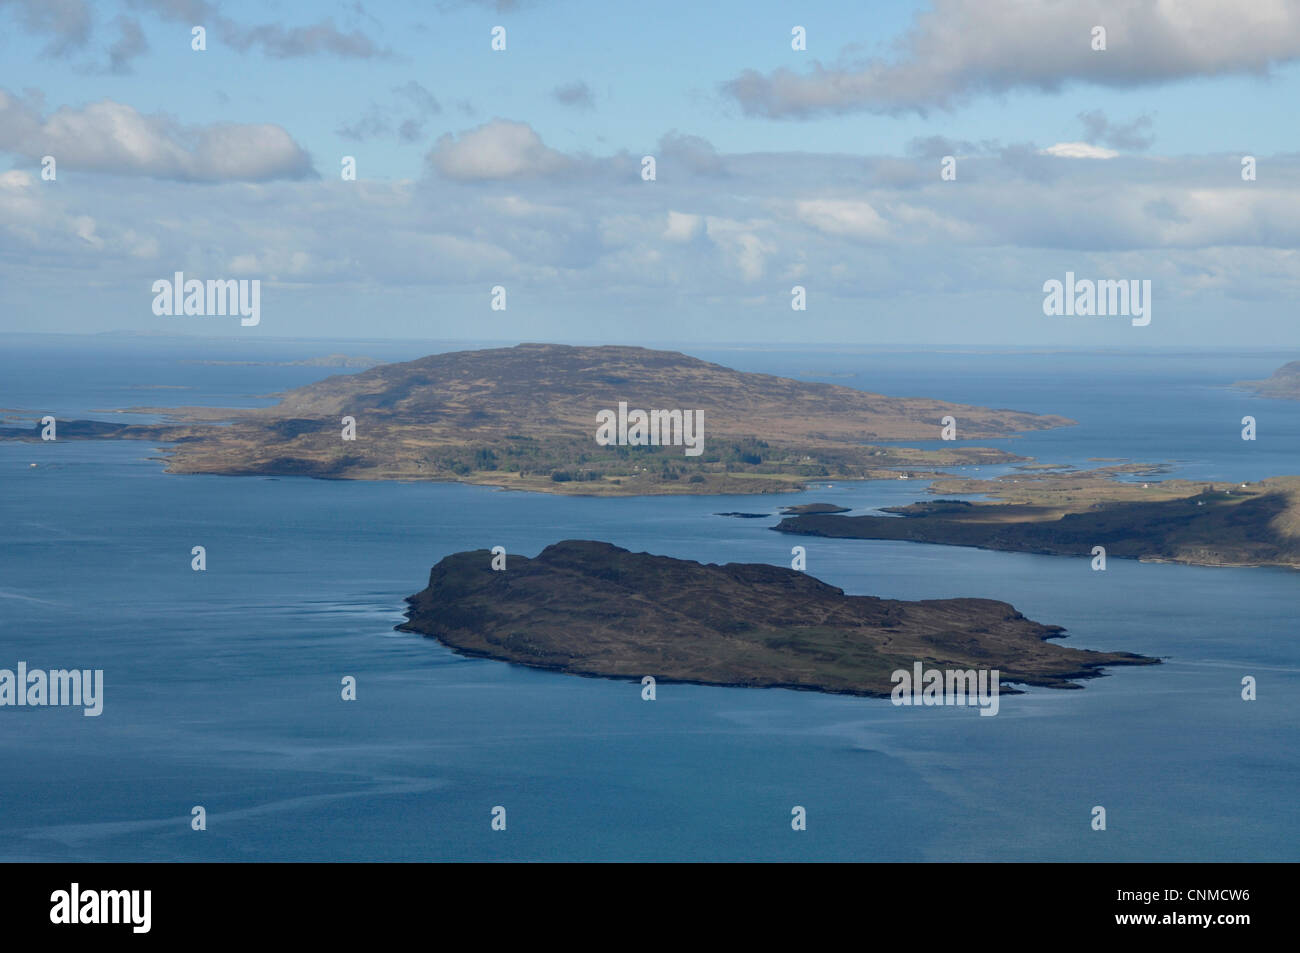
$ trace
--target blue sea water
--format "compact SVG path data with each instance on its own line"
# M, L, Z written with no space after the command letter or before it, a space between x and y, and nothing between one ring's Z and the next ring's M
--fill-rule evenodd
M835 483L792 496L579 499L462 486L167 475L146 443L0 443L0 667L104 669L104 714L88 719L77 709L0 708L0 860L1300 860L1300 649L1295 614L1300 575L1279 569L1217 569L1112 560L1101 574L1085 560L889 542L790 538L770 531L776 521L716 517L724 511L775 512L779 504L829 500L861 511L920 499L919 482ZM525 556L563 538L599 538L633 549L699 560L789 563L791 545L808 547L808 572L850 592L909 599L978 596L1008 600L1032 619L1067 627L1066 645L1163 656L1163 666L1116 669L1074 691L1036 689L1003 698L996 718L962 708L896 708L886 701L788 691L661 685L652 704L632 682L578 678L458 656L433 641L392 629L441 556L498 544ZM996 443L1046 462L1086 465L1089 456L1172 463L1174 474L1229 481L1300 472L1300 403L1259 399L1229 385L1265 376L1294 354L959 354L699 349L691 353L738 368L836 382L874 391L1063 414L1079 426ZM321 368L184 364L184 360L289 360L338 350L400 360L441 348L432 345L278 342L250 348L172 340L28 338L0 342L0 408L117 420L112 408L188 404L257 405L269 394L335 373ZM1257 417L1259 440L1240 440L1240 418ZM193 545L207 547L207 572L189 570ZM1258 679L1258 701L1240 700L1241 676ZM357 701L340 700L342 676L357 678ZM508 830L492 832L490 810L507 807ZM807 808L807 831L791 831L792 806ZM193 806L206 807L207 831L190 829ZM1093 806L1107 808L1107 830L1090 829Z

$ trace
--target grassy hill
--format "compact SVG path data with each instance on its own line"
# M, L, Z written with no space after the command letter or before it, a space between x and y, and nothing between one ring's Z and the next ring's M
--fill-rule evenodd
M956 404L926 398L890 397L841 386L742 372L675 352L632 347L526 344L515 347L448 353L336 376L284 393L276 406L251 410L137 408L170 416L163 426L106 425L91 429L76 421L61 422L60 436L168 441L168 467L172 472L311 476L345 479L450 480L560 493L619 495L666 493L758 493L796 489L808 479L894 477L901 472L967 463L991 463L1022 459L1010 453L956 442L935 451L876 445L873 441L938 440L942 417L955 416L963 442L1073 424L1066 418ZM631 409L703 412L703 453L688 457L681 446L600 446L595 439L598 411L617 408L622 401ZM340 439L344 416L355 418L355 441ZM35 432L9 431L28 440Z

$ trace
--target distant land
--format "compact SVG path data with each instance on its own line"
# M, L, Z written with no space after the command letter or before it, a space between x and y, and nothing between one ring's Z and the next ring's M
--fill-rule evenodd
M832 504L820 503L810 503L808 504L790 505L780 507L781 512L786 515L797 515L828 514L849 512L849 508Z
M785 518L774 528L783 533L840 538L899 540L1041 554L1089 556L1094 546L1104 546L1107 556L1211 566L1267 566L1300 568L1300 476L1281 476L1247 484L1183 480L1124 482L1117 476L1159 472L1160 468L1132 464L1087 471L1024 471L990 480L947 478L934 482L931 493L993 496L993 501L934 500L884 508L904 518L874 516L804 515Z
M341 479L455 481L557 493L591 495L762 493L803 489L806 480L934 477L933 467L1025 461L1013 453L959 443L933 450L878 445L875 441L937 440L944 416L956 418L959 437L967 441L1071 425L1068 418L909 397L889 397L837 385L741 372L675 352L632 347L525 344L514 347L447 353L330 378L283 393L277 406L251 409L131 408L168 417L168 423L142 425L60 420L58 437L136 439L164 442L170 472L240 475L301 475ZM600 446L595 439L598 411L616 409L622 401L631 408L703 412L703 453L689 457L681 446ZM40 427L0 431L0 438L37 439ZM344 416L355 418L355 440L341 440Z
M1292 361L1282 366L1268 378L1263 380L1248 380L1236 382L1235 386L1254 390L1259 396L1283 399L1300 400L1300 361Z
M481 550L447 556L432 568L427 588L408 598L408 621L397 628L433 637L458 652L578 675L739 686L792 688L871 696L889 696L892 672L922 660L928 668L999 669L1001 681L1057 688L1079 688L1074 680L1098 676L1104 666L1158 663L1144 656L1067 648L1047 640L1061 638L1064 629L1031 621L1006 602L974 598L904 601L849 595L800 571L762 564L708 564L630 551L600 541L570 540L548 546L535 558L509 554L504 571L491 569L492 552Z
M362 356L352 356L341 354L332 354L327 356L291 361L266 361L198 360L185 360L180 363L190 365L227 366L267 366L288 367L301 366L310 367L371 368L384 363L376 359Z

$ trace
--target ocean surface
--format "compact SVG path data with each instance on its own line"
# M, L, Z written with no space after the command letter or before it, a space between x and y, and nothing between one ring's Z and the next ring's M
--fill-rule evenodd
M0 444L0 667L103 669L104 714L88 719L76 708L0 708L0 860L1048 860L1300 860L1300 641L1296 617L1300 574L1286 570L1201 568L1111 559L1107 572L1092 572L1088 560L904 543L784 537L771 531L779 505L828 500L860 512L923 498L919 481L835 483L784 496L579 499L462 486L166 475L148 443L71 441ZM1036 689L1003 698L996 718L969 708L903 708L878 700L789 691L665 685L646 703L637 683L573 677L458 656L430 639L394 631L405 604L444 554L499 545L524 556L564 538L597 538L636 550L712 562L757 561L789 566L791 546L806 545L809 573L851 592L907 599L976 596L1008 600L1033 620L1067 627L1066 645L1162 656L1163 666L1116 669L1074 691ZM1234 380L1265 377L1296 353L967 353L689 348L690 354L736 367L883 392L1066 415L1079 426L992 443L1050 463L1096 466L1096 456L1170 464L1174 476L1241 481L1300 471L1300 403L1260 399L1231 386ZM266 395L338 373L328 368L192 364L194 360L287 361L339 351L393 361L473 345L16 336L0 338L0 409L114 420L124 406L264 405ZM1240 440L1241 417L1257 417L1259 440ZM207 572L190 571L194 545L207 547ZM1242 676L1258 679L1258 701L1240 699ZM807 808L807 831L791 830L792 806ZM356 677L357 701L341 701L340 680ZM1107 830L1090 829L1093 806L1107 808ZM773 513L771 520L718 517L724 511ZM193 806L206 808L207 830L191 830ZM491 830L491 810L506 807L507 830Z

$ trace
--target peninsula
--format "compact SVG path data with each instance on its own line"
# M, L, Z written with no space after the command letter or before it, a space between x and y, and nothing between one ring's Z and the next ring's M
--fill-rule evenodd
M931 493L984 494L993 497L990 502L942 499L884 508L898 517L813 514L787 517L774 528L783 533L826 537L910 541L1054 555L1090 556L1095 546L1105 547L1107 556L1211 566L1268 566L1300 568L1300 476L1281 476L1251 483L1174 480L1121 480L1117 477L1157 473L1161 468L1132 464L1086 471L1023 471L989 480L949 478L934 482Z
M1104 666L1158 663L1136 654L1071 649L1047 640L1061 638L1064 629L1031 621L1005 602L974 598L904 601L852 595L796 570L763 564L709 564L629 551L604 542L571 540L550 545L534 558L509 554L504 570L493 570L490 550L463 552L445 557L431 571L427 588L408 598L408 621L397 628L435 638L457 652L578 675L741 686L790 688L883 697L892 691L891 673L922 661L927 667L1000 670L1002 681L1057 688L1079 688L1075 680L1098 676Z
M943 417L954 417L962 442L1073 424L1066 418L950 403L934 399L889 397L841 386L737 371L676 352L633 347L524 344L514 347L447 353L335 376L283 393L275 406L238 410L203 407L132 409L165 417L154 425L59 420L58 438L150 440L163 445L170 472L239 475L302 475L339 479L455 481L565 494L600 495L775 492L802 489L806 480L894 478L900 475L931 476L933 467L1022 461L1018 455L959 442L926 450L897 446L897 441L937 441ZM624 428L626 407L685 415L697 441L690 446L639 446L596 439L602 414ZM40 425L0 430L0 439L39 439Z
M1284 365L1273 373L1270 377L1262 380L1248 380L1236 382L1236 386L1253 390L1258 396L1281 399L1300 400L1300 361L1293 361Z

